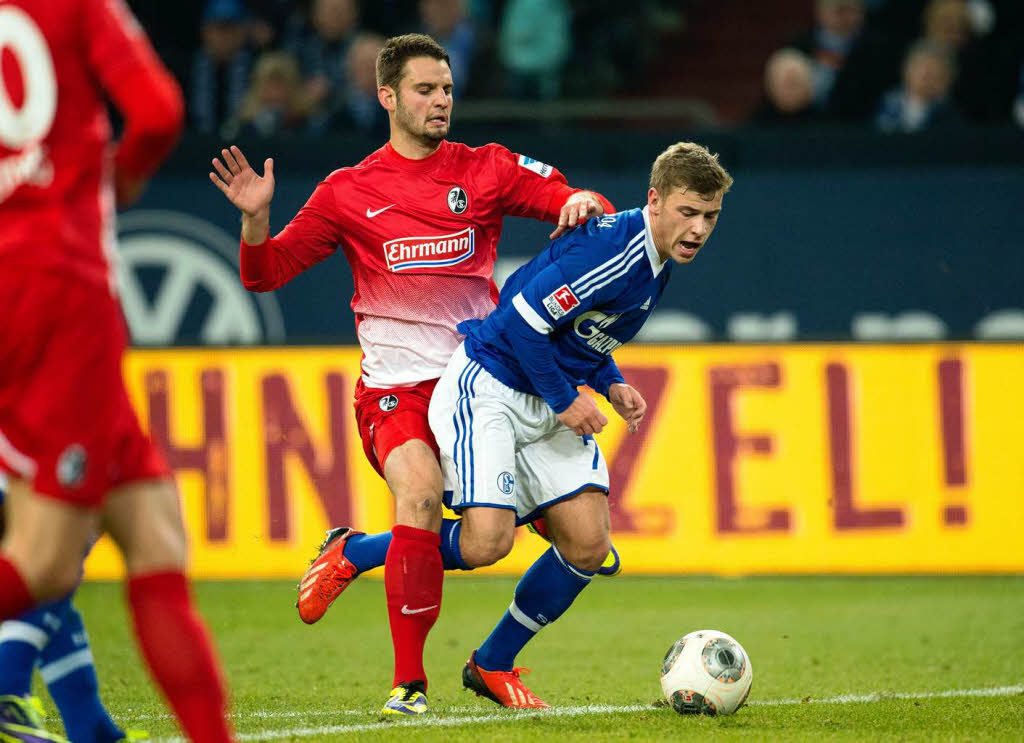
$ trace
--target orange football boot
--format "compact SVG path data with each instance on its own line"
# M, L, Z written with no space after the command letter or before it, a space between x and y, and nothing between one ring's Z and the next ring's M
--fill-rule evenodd
M534 695L523 683L520 678L520 673L529 673L529 669L516 667L511 672L499 671L488 671L479 667L475 661L475 650L463 668L462 678L464 687L505 707L514 708L551 708L548 704Z
M318 554L304 574L298 586L298 599L296 606L303 622L310 624L317 622L326 612L329 607L357 576L357 568L344 557L344 549L349 537L363 533L347 527L339 527L328 531L324 542L320 545Z

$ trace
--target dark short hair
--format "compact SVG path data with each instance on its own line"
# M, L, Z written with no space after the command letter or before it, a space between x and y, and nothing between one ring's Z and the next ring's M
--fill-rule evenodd
M396 89L404 73L406 61L418 57L429 57L446 63L451 67L448 52L433 38L424 34L406 34L387 39L376 60L376 78L378 87L387 86Z

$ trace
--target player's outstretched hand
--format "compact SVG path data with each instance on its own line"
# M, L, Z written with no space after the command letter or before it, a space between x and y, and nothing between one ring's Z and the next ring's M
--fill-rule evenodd
M575 399L571 405L562 412L557 414L558 419L565 425L579 435L592 435L600 432L608 422L608 418L601 413L592 397L586 393L580 393Z
M621 383L615 383L609 386L608 396L614 409L626 422L629 433L636 433L641 422L646 412L647 404L641 394L634 388L627 384Z
M264 175L260 178L249 164L240 149L233 145L228 149L223 149L221 153L224 162L215 157L212 161L215 172L209 172L210 179L235 207L248 216L257 216L269 207L273 196L275 184L273 172L273 160L268 158L264 164Z
M590 218L604 213L604 208L600 200L591 191L578 191L570 196L562 207L557 227L549 236L549 239L554 239Z

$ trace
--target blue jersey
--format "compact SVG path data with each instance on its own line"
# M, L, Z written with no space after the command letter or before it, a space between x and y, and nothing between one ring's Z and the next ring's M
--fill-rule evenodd
M466 353L500 381L513 389L543 397L557 413L565 409L577 395L576 387L585 383L605 395L611 383L623 381L610 354L635 336L659 300L670 277L672 261L662 261L654 246L646 207L595 218L549 244L545 250L513 274L503 286L497 308L486 320L469 320L457 326L466 336Z

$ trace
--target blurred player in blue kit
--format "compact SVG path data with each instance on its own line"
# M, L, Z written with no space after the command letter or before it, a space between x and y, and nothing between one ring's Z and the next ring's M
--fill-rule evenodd
M584 384L605 395L633 433L647 410L641 394L626 383L610 354L635 336L660 299L675 264L690 264L714 230L732 178L705 147L684 141L668 148L653 164L646 207L592 219L556 241L507 279L497 309L484 320L468 320L457 327L467 338L456 351L433 394L428 417L440 449L446 504L461 514L461 560L474 568L498 561L511 551L515 527L543 517L551 547L530 567L518 584L510 607L480 647L472 653L463 670L463 686L506 707L549 707L523 684L514 658L539 630L559 618L591 580L610 551L607 466L594 437L608 422L591 396L576 389Z
M90 645L80 614L72 604L72 595L37 607L13 619L0 623L0 742L7 743L26 741L59 743L67 739L43 729L41 705L31 694L32 675L37 666L64 723L68 739L73 743L108 743L136 738L140 733L125 734L112 719L101 701ZM3 508L3 484L0 480L0 535L4 530Z

